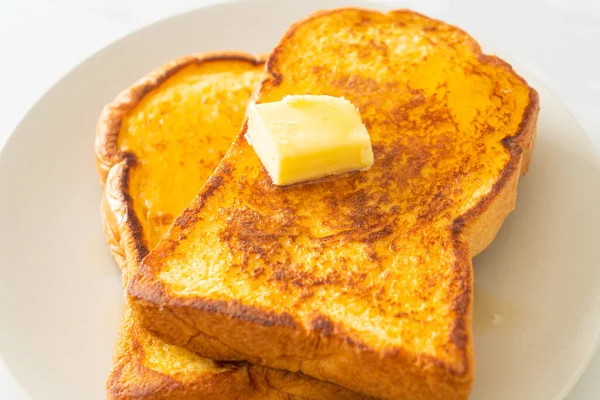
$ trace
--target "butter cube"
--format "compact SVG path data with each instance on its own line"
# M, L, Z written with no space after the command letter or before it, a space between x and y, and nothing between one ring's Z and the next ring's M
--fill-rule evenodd
M246 138L253 148L273 181L277 185L287 185L351 171L367 169L372 166L374 159L370 137L357 109L351 102L343 98L321 95L290 95L277 102L257 104L251 104L248 109L248 126Z

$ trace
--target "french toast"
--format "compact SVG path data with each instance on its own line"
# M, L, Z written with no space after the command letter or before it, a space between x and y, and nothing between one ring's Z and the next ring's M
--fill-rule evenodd
M264 76L264 60L241 53L221 53L180 58L154 71L122 93L105 108L98 124L96 148L96 157L104 192L102 204L103 227L113 256L123 272L124 283L134 273L142 259L167 229L173 217L180 213L201 187L230 146L243 122L245 108L254 90ZM108 399L339 399L357 399L366 397L298 373L276 370L241 362L234 363L220 362L201 357L187 350L167 344L136 324L126 300L114 357L113 367L107 383Z
M473 279L471 258L490 244L515 203L518 178L526 172L534 142L539 102L537 93L500 58L484 54L475 40L458 28L404 9L385 13L361 9L340 9L319 12L291 26L267 60L267 75L256 97L259 103L273 102L292 94L320 94L343 97L357 106L371 137L375 159L372 169L284 187L274 185L241 131L233 145L193 202L175 221L168 233L145 259L126 290L138 321L167 341L216 359L241 360L302 373L377 397L392 399L467 399L475 374L472 328Z

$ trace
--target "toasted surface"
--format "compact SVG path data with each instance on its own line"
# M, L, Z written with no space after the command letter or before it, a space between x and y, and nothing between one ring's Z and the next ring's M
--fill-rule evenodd
M276 101L288 94L323 94L346 97L358 107L372 139L376 163L370 170L282 188L273 185L242 132L209 181L146 260L127 289L140 322L170 341L218 359L243 359L306 374L378 397L401 399L467 399L474 377L471 257L483 250L493 239L506 216L513 209L519 176L526 171L533 145L538 107L538 94L501 59L483 54L476 41L459 29L409 11L377 12L353 8L318 13L290 28L268 60L268 76L259 93L258 102Z
M224 53L180 58L154 71L118 96L116 100L106 107L99 122L96 153L101 177L105 186L102 210L105 233L115 260L123 270L124 282L134 272L149 249L153 248L173 217L181 212L201 187L230 146L243 121L245 108L253 91L264 76L262 60L242 53ZM241 363L216 362L176 346L170 346L134 322L129 305L126 301L114 358L113 368L107 384L108 397L112 399L183 399L216 398L220 399L357 398L361 397L339 387L298 374Z

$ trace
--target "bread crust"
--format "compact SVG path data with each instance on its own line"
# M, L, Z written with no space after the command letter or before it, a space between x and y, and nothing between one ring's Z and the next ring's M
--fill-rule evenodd
M276 370L244 362L232 363L219 363L217 369L210 373L168 374L157 371L148 366L148 355L140 342L142 338L151 338L151 334L135 323L126 303L115 351L113 367L107 382L107 398L112 400L123 399L189 400L201 398L218 399L366 399L367 397L329 383L320 381L302 374ZM182 57L168 63L150 73L119 94L114 101L104 108L97 125L95 148L96 163L103 189L101 208L102 223L106 239L112 255L123 274L124 286L136 269L128 266L140 264L148 251L141 224L133 208L128 174L137 163L136 154L119 150L118 139L122 119L150 92L188 65L215 62L240 61L256 66L264 64L264 56L255 57L244 53L234 52L221 52Z
M245 360L291 371L298 371L376 396L394 399L467 399L475 375L472 331L473 282L471 258L490 244L507 215L514 209L518 179L527 171L535 139L539 100L536 91L530 87L529 101L518 129L501 142L510 155L510 160L499 175L490 192L468 211L454 220L450 227L455 258L454 275L461 292L452 300L452 308L457 314L450 337L452 343L460 353L459 362L452 365L425 355L417 357L394 348L381 352L345 333L343 327L335 325L324 315L316 315L312 327L307 330L290 315L244 305L234 301L176 297L157 279L153 259L144 264L129 286L128 291L135 313L143 325L149 327L168 342L183 346L216 359ZM270 56L267 66L268 77L263 83L263 88L277 87L283 78L277 71L277 61L283 44L303 24L331 13L354 9L343 9L316 13L292 26ZM478 56L480 62L493 64L516 76L526 85L507 63L494 56L485 55L474 39L469 44ZM224 173L212 176L198 198L196 204L204 204L222 184ZM193 224L197 209L187 209L178 220L181 235ZM158 260L167 256L172 250L173 242L165 241L155 249L150 258ZM408 13L417 14L403 9L391 13ZM374 13L369 10L358 10L365 13ZM237 140L242 140L244 128Z

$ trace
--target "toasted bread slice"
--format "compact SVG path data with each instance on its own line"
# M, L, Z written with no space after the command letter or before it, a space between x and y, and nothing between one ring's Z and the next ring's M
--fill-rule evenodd
M526 170L533 146L539 96L503 60L483 54L478 44L460 29L406 10L383 13L359 9L341 9L317 13L291 27L268 59L268 75L257 96L259 102L274 102L289 94L322 94L345 97L358 107L371 136L376 161L372 169L286 187L274 186L242 132L203 189L146 259L127 288L138 320L168 341L218 359L241 359L306 374L375 396L392 399L467 399L474 377L472 324L473 280L471 258L489 244L514 205L519 177Z
M201 187L230 146L243 121L245 107L253 91L264 76L262 60L245 54L225 53L180 58L154 71L118 96L116 100L106 107L99 122L96 148L98 165L102 181L105 186L102 208L104 229L113 256L122 269L125 282L167 228L174 216L180 213ZM124 307L122 325L115 351L113 368L107 384L108 398L113 399L275 399L340 398L353 399L362 397L345 389L298 374L241 363L219 363L178 347L168 345L134 322L127 301Z

